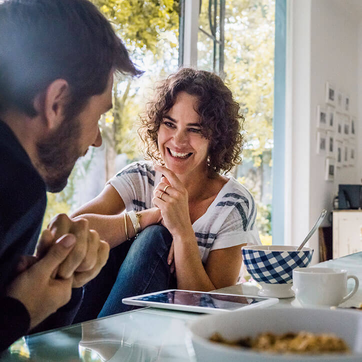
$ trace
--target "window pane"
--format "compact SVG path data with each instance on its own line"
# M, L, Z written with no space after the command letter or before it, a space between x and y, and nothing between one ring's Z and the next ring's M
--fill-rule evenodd
M243 163L236 169L236 176L253 194L258 204L258 226L263 243L271 243L271 230L272 176L273 122L274 78L275 0L225 0L225 37L224 64L225 80L242 108L246 121L244 126L247 140L243 152ZM199 69L211 70L214 48L211 40L205 43L203 34L199 30L198 47ZM202 11L200 15L200 26L208 27L208 1L203 1Z

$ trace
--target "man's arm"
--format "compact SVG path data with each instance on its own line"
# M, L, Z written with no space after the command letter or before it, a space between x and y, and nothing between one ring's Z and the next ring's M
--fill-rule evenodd
M0 300L0 311L1 309L0 318L0 353L10 346L14 342L18 339L26 334L29 329L30 325L30 316L27 310L23 304L19 300L9 297L2 297Z
M6 292L6 296L0 299L5 310L2 310L0 329L1 340L0 347L1 351L7 348L12 343L26 333L28 329L33 328L58 309L70 300L73 278L65 279L58 279L53 277L54 273L71 252L76 242L74 235L68 234L59 239L49 250L49 252L41 259L24 271L20 273L8 287Z

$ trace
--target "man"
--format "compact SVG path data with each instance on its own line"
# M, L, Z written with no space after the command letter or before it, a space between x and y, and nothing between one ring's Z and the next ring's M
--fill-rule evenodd
M97 275L108 258L109 244L99 240L98 234L89 228L86 220L71 221L66 215L59 215L40 236L34 256L28 256L33 254L39 235L46 204L46 190L57 192L63 189L77 158L85 154L89 146L100 146L102 141L97 122L101 115L112 107L112 91L113 75L115 71L135 75L140 74L131 61L125 48L101 13L88 0L11 0L0 3L0 242L0 351L5 349L22 335L71 323L81 300L83 285Z

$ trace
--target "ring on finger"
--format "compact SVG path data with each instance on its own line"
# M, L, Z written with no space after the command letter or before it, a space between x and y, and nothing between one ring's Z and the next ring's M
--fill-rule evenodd
M170 185L166 185L163 191L164 192L166 193L167 188L171 186Z
M162 198L162 197L165 192L166 191L161 191L161 195L160 193L159 199L163 200L164 201Z

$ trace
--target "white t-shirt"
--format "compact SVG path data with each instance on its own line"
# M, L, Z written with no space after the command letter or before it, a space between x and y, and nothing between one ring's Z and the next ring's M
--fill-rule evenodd
M230 177L228 182L224 185L217 196L207 210L205 214L195 221L192 226L196 237L202 262L206 263L210 251L234 246L246 243L256 245L261 244L255 223L257 211L255 202L249 191L234 178ZM152 162L148 162L142 161L133 163L127 166L108 181L117 191L125 204L127 211L135 210L140 211L154 207L152 201L154 188L159 184L162 174L154 170Z

